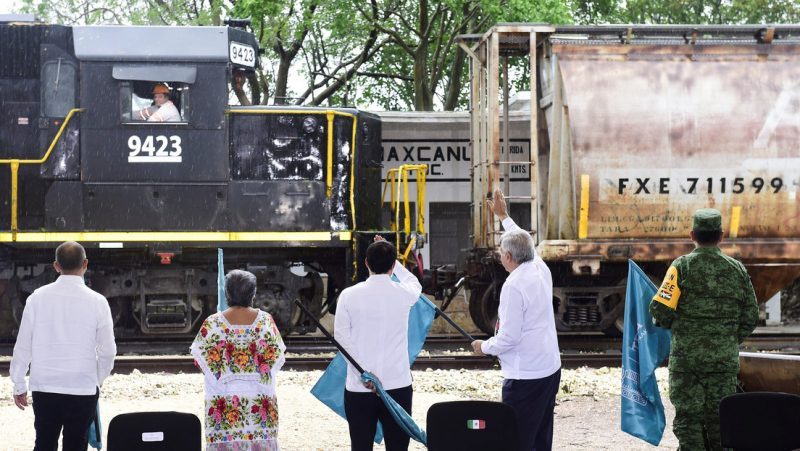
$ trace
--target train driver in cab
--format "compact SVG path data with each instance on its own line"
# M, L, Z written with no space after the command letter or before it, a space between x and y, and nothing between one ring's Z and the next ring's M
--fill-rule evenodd
M165 83L157 83L153 89L153 105L134 112L134 119L152 122L178 122L182 121L180 113L175 105L170 99L170 89Z

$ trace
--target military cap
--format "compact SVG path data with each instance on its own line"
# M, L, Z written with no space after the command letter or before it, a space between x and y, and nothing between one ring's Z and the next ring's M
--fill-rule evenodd
M722 230L722 219L720 211L714 209L707 208L703 209L700 209L695 212L693 216L693 223L692 230L699 232L713 232Z

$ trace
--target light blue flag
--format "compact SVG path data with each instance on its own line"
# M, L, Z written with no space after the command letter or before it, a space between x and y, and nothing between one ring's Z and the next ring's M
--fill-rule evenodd
M95 419L92 422L89 427L88 434L88 445L98 450L102 450L102 430L100 420L99 405L99 401L96 407Z
M311 393L340 416L346 419L344 407L344 392L347 370L347 363L342 354L338 353L312 389ZM435 313L435 305L422 294L410 311L409 318L408 345L409 365L413 364L422 348L429 329L433 321ZM383 437L382 428L379 422L376 432L375 442L380 443ZM397 282L397 278L393 274L392 279ZM420 439L410 433L411 438ZM401 428L405 425L400 422Z
M655 369L669 356L671 331L655 326L648 309L650 301L656 293L657 289L648 276L630 259L625 303L622 360L621 409L621 430L656 446L660 443L666 423L664 410L656 380Z
M378 379L372 373L366 372L361 375L364 382L372 382L378 395L384 403L393 419L408 436L421 443L427 446L427 437L426 432L419 427L414 421L410 414L401 406L387 393Z
M217 280L218 286L218 297L217 312L221 312L228 308L227 302L225 294L225 276L223 260L223 250L220 248L218 248L218 276Z

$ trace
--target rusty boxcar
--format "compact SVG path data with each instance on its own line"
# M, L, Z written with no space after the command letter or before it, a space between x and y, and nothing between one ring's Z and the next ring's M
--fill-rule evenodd
M659 279L674 258L694 248L688 237L693 210L709 206L723 211L725 236L721 248L746 264L761 302L800 276L800 129L800 26L632 26L554 27L545 25L499 24L482 35L460 36L460 45L471 58L472 248L465 264L471 296L470 312L477 325L487 332L493 330L500 289L506 275L495 256L501 230L482 201L494 187L509 187L511 161L499 145L508 134L508 87L516 76L529 77L532 94L530 121L530 186L510 193L512 200L530 202L531 232L554 277L554 307L559 330L604 330L611 333L621 325L628 258L637 261L653 278Z

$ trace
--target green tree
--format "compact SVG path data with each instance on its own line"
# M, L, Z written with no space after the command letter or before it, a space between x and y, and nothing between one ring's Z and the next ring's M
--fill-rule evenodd
M461 34L481 33L497 21L518 21L564 23L570 18L566 5L561 0L547 0L537 3L521 0L392 0L382 4L383 13L378 15L386 20L371 22L379 31L387 36L387 41L379 55L371 60L361 75L369 79L363 85L365 95L371 100L380 102L385 107L412 107L416 110L432 110L438 106L446 110L453 110L463 102L466 77L468 71L466 55L456 44L455 37ZM369 20L364 8L356 4L361 14Z
M117 24L138 25L220 25L225 12L232 6L232 1L216 0L21 0L21 12L36 14L39 19L47 22L71 25Z
M651 24L719 24L796 23L800 18L800 0L650 0L570 0L569 5L576 22L586 24L615 23Z

